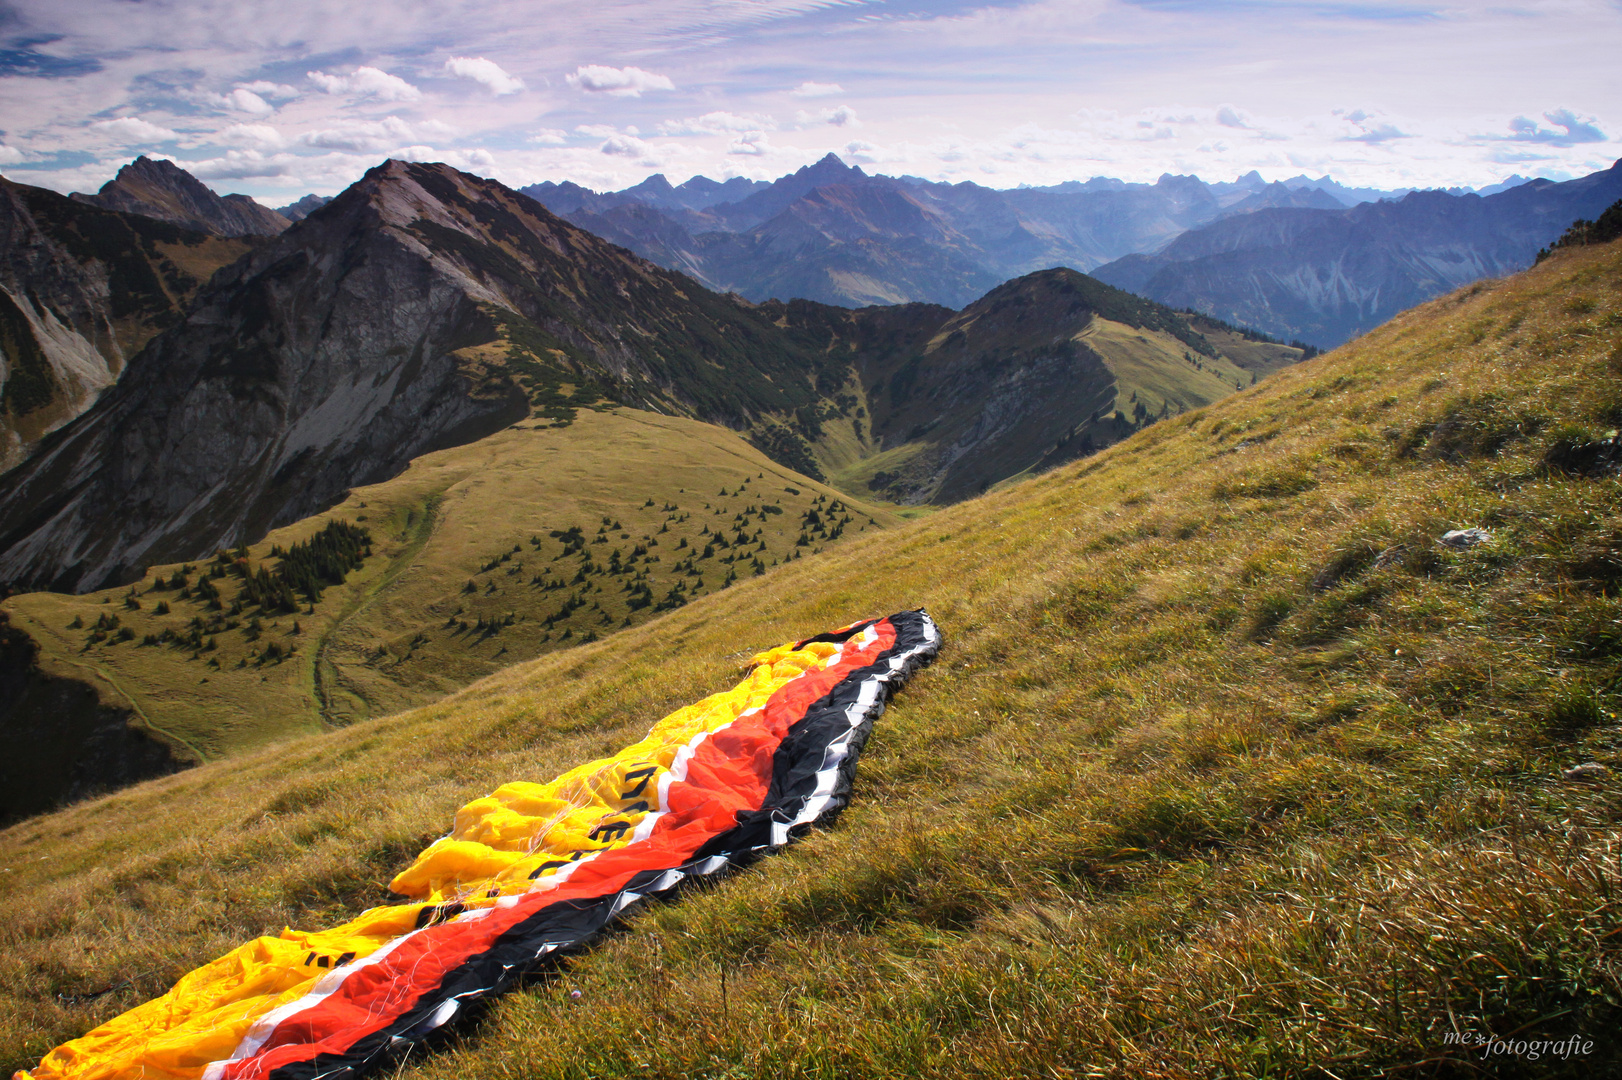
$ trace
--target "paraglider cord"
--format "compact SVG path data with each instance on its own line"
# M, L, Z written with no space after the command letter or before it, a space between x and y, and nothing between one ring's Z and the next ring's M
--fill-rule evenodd
M139 979L146 978L150 973L142 973L106 987L100 990L86 994L73 995L58 992L55 996L58 1002L66 1006L74 1006L84 1004L98 999L115 991L134 984Z

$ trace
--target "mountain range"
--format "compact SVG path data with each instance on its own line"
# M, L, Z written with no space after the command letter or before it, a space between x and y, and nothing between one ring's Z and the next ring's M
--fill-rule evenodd
M15 586L82 591L138 577L146 565L207 556L323 510L356 486L386 480L429 451L477 440L523 420L567 424L579 408L620 405L717 423L737 430L782 464L896 502L954 501L1013 475L1113 442L1155 419L1203 405L1302 353L1144 302L1065 269L1005 284L961 312L927 304L858 312L802 303L760 305L707 290L564 221L510 188L442 166L386 162L335 199L215 274L178 323L151 341L109 392L0 480L0 580Z
M621 191L599 195L573 184L544 183L521 189L570 221L707 284L755 300L795 297L854 306L921 301L959 307L1003 280L1056 265L1078 269L1176 307L1188 307L1283 338L1329 348L1416 303L1470 281L1522 269L1576 217L1592 217L1622 194L1617 169L1562 183L1515 177L1477 192L1461 189L1381 192L1303 176L1268 184L1255 171L1231 183L1208 184L1195 177L1166 174L1153 184L1129 184L1110 178L1010 190L869 175L831 155L772 183L691 181L674 188L660 175Z
M1477 192L1385 192L1303 175L1268 185L1256 171L1224 184L1168 175L1149 185L1102 177L1010 191L869 175L831 156L772 182L695 177L675 187L659 174L622 191L599 194L567 182L523 189L569 221L706 285L754 300L804 298L844 305L927 303L959 309L1011 278L1046 267L1096 269L1113 284L1285 339L1331 346L1439 290L1521 267L1573 217L1594 215L1613 197L1615 171L1563 184L1514 178ZM83 410L119 373L130 346L97 345L83 313L107 302L90 294L127 292L123 279L140 272L145 293L170 295L146 319L173 318L201 280L245 249L190 243L185 269L171 259L157 287L123 254L141 246L119 241L74 258L102 263L77 284L87 271L63 255L58 238L51 286L28 285L41 260L4 272L7 369L22 373L0 412L0 468L20 462L40 436ZM139 157L94 195L73 195L75 203L125 213L127 228L150 231L153 220L218 238L258 244L331 200L312 194L274 211L238 195L218 196L172 162ZM41 286L56 296L53 319L79 327L67 335L47 325L43 308L27 314ZM35 216L53 195L29 195ZM18 240L15 251L40 251L38 242ZM100 286L111 257L122 269ZM68 212L56 205L44 217L66 221ZM30 384L27 371L55 372Z
M1536 180L1490 195L1413 192L1398 200L1362 204L1348 209L1259 209L1255 213L1220 219L1180 235L1154 253L1128 255L1093 271L1103 281L1176 307L1191 307L1280 336L1330 347L1372 329L1403 310L1462 285L1522 270L1575 219L1592 218L1622 197L1621 160L1610 169L1563 183Z
M832 155L768 184L735 180L714 187L690 181L674 189L660 176L626 190L601 196L569 183L532 185L521 190L565 218L672 269L680 269L708 285L756 300L798 298L852 305L922 301L960 307L1000 282L1040 269L1063 265L1085 271L1129 253L1148 250L1226 212L1245 212L1265 206L1341 204L1316 188L1298 190L1253 179L1212 187L1193 177L1166 175L1152 185L1093 180L1072 190L1036 189L993 190L969 182L950 184L869 175Z

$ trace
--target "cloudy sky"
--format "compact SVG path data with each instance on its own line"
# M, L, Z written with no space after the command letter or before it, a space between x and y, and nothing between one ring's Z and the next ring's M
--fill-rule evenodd
M1622 0L1505 0L1504 4L1353 0L478 0L384 0L346 5L310 0L0 0L0 170L13 179L63 190L93 190L139 153L172 157L219 191L243 191L275 206L308 192L333 194L386 156L445 162L516 185L564 178L607 191L662 171L675 183L692 176L773 178L832 152L870 171L1009 187L1107 175L1146 181L1168 171L1224 181L1255 168L1269 181L1306 173L1374 187L1488 185L1514 173L1566 178L1609 166L1622 151Z

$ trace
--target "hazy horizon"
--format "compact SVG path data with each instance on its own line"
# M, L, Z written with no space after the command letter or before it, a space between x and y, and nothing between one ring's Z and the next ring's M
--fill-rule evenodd
M1488 187L1514 174L1562 179L1606 168L1622 154L1614 110L1622 80L1610 55L1622 37L1622 4L1609 0L1548 1L1487 9L1404 2L1118 0L891 3L887 0L615 0L584 10L554 2L392 3L335 13L305 0L22 1L0 19L0 168L10 179L65 190L93 191L139 153L174 160L212 186L279 205L307 193L334 194L386 157L442 161L517 186L553 179L614 191L661 171L675 184L695 175L773 179L832 153L867 171L1006 188L1109 176L1146 183L1167 172L1226 182L1256 169L1268 182L1305 174L1359 187Z

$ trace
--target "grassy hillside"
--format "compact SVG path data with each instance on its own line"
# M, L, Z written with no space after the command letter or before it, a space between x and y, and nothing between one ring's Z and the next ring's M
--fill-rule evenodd
M1033 474L1113 444L1153 423L1209 404L1304 356L1302 349L1251 336L1198 315L1173 311L1060 267L1006 282L957 313L923 304L849 311L801 301L761 305L799 345L826 354L825 374L848 358L850 373L844 386L818 379L825 401L814 410L800 409L784 430L790 441L809 440L805 449L840 490L903 504L947 504L971 497L1011 477Z
M214 759L285 737L424 704L520 660L589 642L896 519L778 466L729 431L699 422L627 409L580 409L569 425L527 422L475 443L422 456L396 479L356 490L339 506L213 560L152 567L138 584L86 594L26 593L4 600L0 613L39 644L42 673L93 686L105 708L123 708L184 760ZM321 534L336 522L367 530L364 559L314 601L296 589L292 605L255 604L244 576L280 568L284 552ZM45 762L52 747L13 738L3 805L37 810L66 785Z
M558 976L504 1000L440 1052L404 1064L410 1077L968 1076L1601 1076L1622 1068L1614 1033L1622 1023L1621 735L1615 714L1622 648L1622 497L1614 480L1584 475L1619 456L1606 434L1622 420L1622 246L1559 254L1528 273L1432 302L1332 354L1282 371L1216 405L1153 426L1088 460L749 580L600 642L513 667L436 704L165 778L0 833L6 920L0 931L0 1065L21 1066L253 934L334 920L384 898L382 883L468 799L512 778L542 778L631 741L667 710L730 683L747 651L874 613L927 604L948 638L939 661L911 683L877 727L841 823L714 890L645 913ZM1516 1033L1593 1039L1586 1056L1487 1061L1446 1040ZM1437 539L1465 526L1487 530L1486 543L1454 550ZM1587 761L1592 782L1561 775Z

